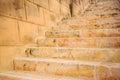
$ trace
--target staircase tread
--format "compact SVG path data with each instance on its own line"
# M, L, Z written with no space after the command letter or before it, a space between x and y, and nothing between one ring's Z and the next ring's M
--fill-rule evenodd
M36 47L25 47L28 48L35 48L33 49L45 48L58 49L75 49L88 50L120 50L120 48L84 48L72 47L74 48L66 47L40 47L36 46L38 47L34 46Z
M9 77L13 78L11 77L15 78L20 78L20 80L22 79L23 80L86 80L88 79L83 79L70 77L66 76L61 76L49 74L42 73L36 72L20 71L8 71L10 72L6 72L0 73L0 79L1 77L1 76L5 76ZM18 79L16 79L16 80L17 80Z
M115 67L119 68L120 64L120 63L104 62L101 62L89 61L73 60L64 59L60 59L46 58L31 58L23 57L21 58L15 58L15 60L19 60L28 61L40 62L44 62L57 63L69 64L73 65L71 64L78 65L86 65L97 66L101 65L104 66L108 66Z

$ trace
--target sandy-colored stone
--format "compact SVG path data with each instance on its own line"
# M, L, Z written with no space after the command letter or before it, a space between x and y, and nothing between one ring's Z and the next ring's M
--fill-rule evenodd
M24 20L26 19L25 12L24 0L11 0L10 9L10 14L12 17Z
M43 9L34 4L27 1L26 2L26 10L27 16L27 20L34 23L43 25L44 23Z
M120 38L118 37L105 37L107 38L103 37L105 38L97 37L99 38L93 37L94 38L90 37L92 38L69 38L71 39L67 38L38 38L37 42L39 46L44 47L72 47L87 48L119 48L120 47L119 42L120 44Z
M55 58L68 59L77 60L92 61L107 62L118 62L118 63L120 62L119 55L120 50L118 49L108 49L110 48L106 49L92 48L73 48L75 49L69 48L54 48L48 47L50 48L44 47L42 48L27 48L25 53L27 53L25 54L29 57L33 57L48 58Z
M12 19L0 16L0 45L14 45L12 44L16 45L17 45L17 44L19 41L19 34L18 36L19 32L18 34L18 28L17 21Z
M8 72L0 73L0 80L87 80L89 79L84 79L83 77L83 79L71 77L64 76L60 76L48 74L33 72L19 71L12 71ZM28 78L28 76L29 76L29 77Z
M35 3L44 8L49 9L49 0L34 0L34 4Z
M47 26L50 25L54 20L55 22L56 16L55 14L44 9L45 22L45 23Z
M80 77L78 78L86 77L93 78L94 67L91 65L86 65L75 62L65 61L66 60L61 61L63 60L59 60L55 59L58 61L56 61L53 59L47 59L49 60L45 59L40 59L42 58L36 59L32 58L30 61L30 58L22 58L24 59L20 58L22 59L16 59L14 60L15 64L14 62L15 66L15 70L18 70L31 71L31 70L39 72L47 73L59 75L65 76ZM53 68L54 67L56 68Z
M7 15L11 14L10 13L10 9L9 8L10 4L10 0L0 0L0 14Z
M0 72L4 72L9 70L13 70L14 66L13 63L13 59L16 57L21 57L26 55L22 53L21 52L22 48L20 47L15 47L11 46L13 47L7 46L0 46ZM9 51L9 52L8 53L8 51Z
M97 79L100 80L108 80L106 79L111 80L119 80L120 78L118 75L120 70L119 68L114 68L104 67L100 66L102 67L98 67L97 70Z
M38 25L33 24L20 21L19 22L19 26L20 34L20 38L22 42L22 43L26 44L30 43L34 43L35 39L36 36L37 38L38 34Z
M59 1L55 0L49 0L49 2L50 10L54 12L55 13L60 14L60 5ZM56 7L55 8L55 6L56 6Z
M99 29L85 30L71 31L47 31L45 32L45 36L49 38L74 38L87 37L119 37L120 35L119 28L117 29Z

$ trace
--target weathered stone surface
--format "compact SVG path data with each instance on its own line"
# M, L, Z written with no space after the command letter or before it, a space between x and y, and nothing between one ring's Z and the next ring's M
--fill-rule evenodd
M45 32L45 36L49 38L74 38L87 37L119 37L120 35L120 31L119 33L120 29L119 28L117 29L97 29L85 30L71 31L47 31Z
M50 10L54 12L55 13L60 14L60 5L59 1L55 0L49 0L49 2Z
M0 46L0 71L3 72L10 70L13 70L14 66L13 65L13 59L16 57L21 57L26 55L22 53L21 52L22 48L20 47L15 47L11 46L13 47L9 46ZM9 51L9 52L8 53L8 51Z
M120 46L120 38L118 37L106 37L100 38L102 37L95 38L97 37L94 37L90 38L69 38L71 39L67 38L38 38L37 42L38 44L38 46L45 47L72 47L87 48L119 48Z
M27 1L26 2L26 9L27 13L26 11L27 15L27 20L34 23L43 25L44 23L43 9L34 4Z
M49 0L34 0L34 4L35 3L42 7L49 9Z
M10 9L9 8L10 4L10 0L0 0L0 14L7 15L11 14L10 13Z
M119 56L120 56L119 54L120 50L118 49L104 49L92 48L94 49L90 48L54 48L48 47L50 48L44 47L42 48L27 48L26 51L26 56L29 57L33 57L48 58L54 58L67 59L78 60L91 61L106 62L120 62Z
M17 45L17 44L19 41L18 28L17 21L13 19L8 18L0 16L0 38L1 36L0 41L0 45L14 45L12 44L16 45Z
M47 74L34 72L30 72L20 71L10 71L12 72L8 72L0 73L0 80L49 80L47 79L52 80L89 80L87 79L83 79L70 77L64 76L60 76ZM28 76L30 77L27 77Z
M55 14L44 9L45 22L45 23L47 26L50 25L54 20L55 22L56 16Z
M61 9L61 15L66 16L70 16L70 12L69 8L64 5L61 4L60 11ZM62 0L64 1L66 0Z
M10 9L10 14L11 16L19 19L26 20L25 11L24 0L11 0Z
M120 69L120 68L114 68L99 66L101 67L97 67L96 72L97 70L97 77L98 75L97 80L108 80L106 79L111 80L119 80L120 78L118 75L119 75Z
M19 21L19 26L20 34L20 38L22 42L22 43L26 44L30 43L34 43L35 39L36 36L37 38L38 34L38 25L35 25L30 23Z
M80 78L84 77L93 78L94 67L93 66L88 64L89 65L82 63L81 63L78 61L61 60L57 59L44 59L38 58L40 59L34 58L23 58L19 59L15 59L14 62L15 66L15 70L19 70L30 71L34 71L46 73L61 75L66 76L78 77ZM54 67L56 68L53 68Z

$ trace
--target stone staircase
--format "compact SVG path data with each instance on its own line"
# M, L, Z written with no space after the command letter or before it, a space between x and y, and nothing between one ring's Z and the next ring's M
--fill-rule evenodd
M14 68L14 70L9 72L1 73L0 74L0 80L120 80L120 5L119 0L100 0L100 1L96 3L91 5L85 12L84 15L71 18L72 19L65 20L57 24L57 26L53 26L48 30L45 32L45 36L44 38L38 37L35 39L35 44L36 42L37 46L31 47L27 47L25 51L25 53L26 57L15 58L13 62Z

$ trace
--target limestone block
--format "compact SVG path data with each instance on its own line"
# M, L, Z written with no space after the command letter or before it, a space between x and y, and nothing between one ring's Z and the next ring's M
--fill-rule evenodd
M19 57L26 56L22 53L21 52L22 48L20 47L6 46L0 46L0 72L8 71L9 70L13 70L14 66L13 68L13 60L15 57Z
M112 80L119 80L120 78L118 75L119 75L120 69L120 68L113 68L105 67L99 66L101 67L97 67L97 77L98 75L97 79L100 80L107 80L105 79Z
M67 7L68 8L69 8L70 0L61 0L61 5L63 5Z
M57 18L55 14L48 11L44 9L45 21L45 23L47 26L52 24L53 20L54 22L56 18Z
M42 58L37 59L31 58L31 61L30 58L24 58L22 59L16 59L15 62L15 70L31 71L41 72L44 73L48 73L58 75L66 76L77 77L81 78L84 77L93 78L94 67L92 65L88 65L80 64L76 62L76 63L63 60L64 61L60 60L46 59L40 59Z
M78 60L91 61L106 62L114 62L119 63L120 61L119 56L120 56L119 54L120 50L118 49L102 49L92 48L94 49L88 48L73 48L75 49L67 48L50 48L44 47L42 48L29 48L25 49L28 51L26 53L28 57L33 57L48 58L54 58L67 59ZM31 54L30 52L31 49Z
M0 0L0 14L7 15L11 14L10 13L10 8L9 10L10 4L11 1L9 0Z
M60 14L60 3L56 0L49 0L50 10L54 12L55 13Z
M1 36L0 41L0 45L11 45L16 44L16 46L19 41L18 28L17 21L12 19L0 16L0 38Z
M26 8L27 16L27 20L33 23L39 24L43 25L44 23L43 9L39 7L38 6L31 3L27 1L26 2Z
M25 12L24 0L11 0L10 9L10 15L13 17L18 18L24 20L26 19Z
M22 42L22 43L26 44L30 43L34 43L35 39L36 36L37 38L38 34L38 26L37 25L25 22L19 21L20 37Z
M77 38L84 37L119 37L120 35L119 29L91 29L93 30L87 29L89 30L84 30L70 31L66 30L68 31L47 31L45 32L45 36L48 38L75 38L79 37Z
M61 15L64 16L70 16L70 12L69 8L68 8L62 4L61 3L61 8L60 6L61 11Z
M34 0L34 3L38 4L38 5L47 9L49 8L49 0Z
M45 26L39 26L39 37L45 37L45 32L47 27Z
M37 42L39 46L44 47L59 47L57 46L62 47L72 47L87 48L119 48L120 47L119 42L120 44L120 38L116 37L112 37L110 38L106 37L105 39L105 37L103 38L97 37L99 38L93 37L95 38L69 38L71 39L67 38L38 38Z

